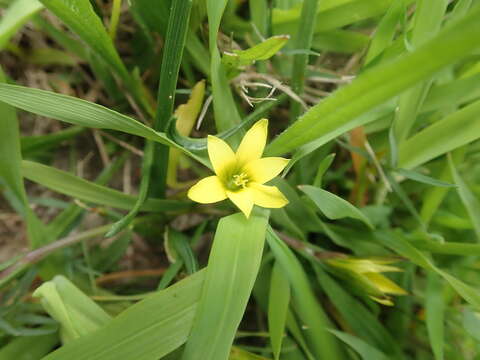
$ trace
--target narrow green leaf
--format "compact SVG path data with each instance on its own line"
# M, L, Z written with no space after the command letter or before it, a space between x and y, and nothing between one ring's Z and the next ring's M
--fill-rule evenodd
M409 179L430 185L434 186L443 187L456 187L456 185L430 177L414 171L403 169L395 169L395 172Z
M168 24L163 53L157 97L157 109L155 115L154 130L165 131L172 115L175 101L175 92L187 34L193 0L177 0L172 3ZM140 202L145 200L147 191L153 196L162 198L165 197L169 158L169 148L164 145L158 144L154 144L151 154L147 146L146 148L144 161L149 162L143 166L143 177L152 179L143 181L140 188L141 194L145 193L145 197L139 197L139 203L137 207L141 206ZM154 181L156 186L149 186Z
M432 272L428 272L427 289L425 296L426 322L430 343L436 360L444 360L444 314L446 306L443 291L444 286L438 275Z
M22 173L28 179L36 182L53 190L78 199L89 202L128 210L132 208L136 201L136 197L88 181L52 167L29 161L22 161ZM192 205L188 202L171 200L155 199L148 199L141 208L144 211L152 211L156 212L171 211L186 209Z
M133 119L100 105L76 98L43 90L13 85L4 84L0 84L0 100L11 105L36 114L85 127L116 130L144 137L150 139L166 143L165 137L161 134Z
M335 330L328 330L336 336L355 350L360 355L363 360L387 360L388 358L379 350L365 342L359 338L348 333Z
M309 281L299 261L283 241L278 237L270 226L267 231L267 241L276 259L286 275L290 283L291 288L296 311L304 328L304 334L307 339L310 348L317 359L327 359L332 360L343 359L340 348L332 335L328 333L327 329L331 324L317 300L310 285Z
M288 310L289 310L290 296L290 286L279 265L275 263L271 277L268 310L268 319L270 339L272 344L272 349L275 359L279 359L282 346L282 342L285 335L285 328Z
M399 150L399 166L402 168L411 169L461 146L480 138L480 120L477 116L480 110L480 100L469 105L436 122L413 136L401 145Z
M382 18L378 25L365 58L365 64L369 64L371 60L375 58L379 55L391 44L396 32L397 24L401 21L401 17L404 15L405 1L393 1L388 10Z
M317 187L321 187L323 178L324 175L332 163L335 158L336 154L332 153L334 154L330 154L323 159L320 163L318 167L318 169L313 182L313 186Z
M418 0L416 8L415 15L410 44L415 49L433 37L439 30L448 4L448 0L441 0L433 2L426 0ZM432 83L432 78L419 84L400 95L398 102L398 109L395 113L395 132L397 143L402 143L409 135L417 117L418 112Z
M459 60L480 46L477 40L480 35L480 24L478 20L480 13L480 6L476 6L468 14L453 25L446 28L433 39L413 52L364 72L348 85L335 92L319 104L314 106L307 112L294 124L276 138L267 149L267 155L279 155L293 150L320 137L333 133L342 126L345 133L358 125L353 123L357 117L383 103L390 98L402 92L420 81L427 79L441 69Z
M348 217L354 218L360 220L369 227L373 229L374 227L368 218L358 209L347 201L341 198L336 195L322 189L308 185L303 185L298 188L303 191L317 206L326 217L333 220Z
M0 21L0 50L3 49L8 42L11 36L13 36L34 14L43 9L43 5L36 0L15 0L10 5L3 15Z
M215 123L218 131L225 131L237 124L241 121L226 74L225 69L221 61L220 54L217 45L217 37L223 12L227 4L228 0L207 0L207 11L209 26L209 43L211 59L210 67ZM238 141L237 135L233 140Z
M478 241L480 241L480 200L476 198L458 172L452 159L449 155L448 159L451 172L454 180L457 186L457 190L460 197L463 203L466 208L469 215L471 221L472 221L477 238Z
M261 261L268 218L266 214L252 214L248 220L241 212L221 219L218 225L208 263L205 282L192 329L187 342L182 358L184 360L202 359L221 360L227 360L237 328L242 318L256 278Z

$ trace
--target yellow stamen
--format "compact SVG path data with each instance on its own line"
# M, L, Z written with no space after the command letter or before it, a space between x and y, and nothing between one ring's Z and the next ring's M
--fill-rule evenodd
M237 175L233 175L233 181L236 186L240 187L245 188L249 180L246 173L241 172L243 173L241 173Z

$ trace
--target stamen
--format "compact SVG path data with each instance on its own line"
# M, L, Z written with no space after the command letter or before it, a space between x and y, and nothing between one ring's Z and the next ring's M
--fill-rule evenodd
M242 172L242 173L235 175L233 175L233 182L236 186L240 187L245 188L249 180L246 174Z

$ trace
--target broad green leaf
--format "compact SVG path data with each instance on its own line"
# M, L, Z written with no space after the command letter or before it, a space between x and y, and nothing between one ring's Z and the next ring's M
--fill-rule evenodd
M337 342L331 334L327 332L327 327L331 326L330 322L314 294L306 274L299 261L292 252L282 240L281 241L270 226L267 231L267 242L275 257L289 281L292 291L292 298L295 305L295 309L304 328L304 336L306 337L309 347L312 351L316 359L327 359L332 360L343 359L340 349Z
M355 119L359 116L374 108L419 82L429 78L441 69L461 59L480 46L477 40L480 35L480 24L478 20L480 13L480 6L475 6L470 13L442 31L434 38L414 51L395 60L378 66L364 72L348 85L338 90L323 101L309 110L294 124L276 138L267 149L267 155L280 155L293 150L318 138L332 134L342 126L345 133L356 126Z
M218 225L208 263L205 280L194 323L182 356L183 360L203 359L224 360L228 358L237 328L242 318L258 272L262 256L268 218L267 214L252 214L248 220L241 212L221 219Z
M22 172L25 178L45 186L53 190L78 199L96 204L104 205L128 210L132 208L136 201L135 197L107 187L94 183L88 181L66 172L38 163L27 161L22 161ZM172 200L148 199L141 208L144 211L151 211L155 212L172 211L186 209L192 205L188 202L185 202Z
M285 328L290 299L290 286L279 265L275 263L271 276L268 310L268 319L270 339L272 344L272 349L275 359L278 360L280 356L280 352L282 347L282 342L285 335Z
M39 298L44 308L53 318L61 324L60 333L63 343L67 343L82 336L87 335L107 324L112 319L101 307L96 304L85 294L66 278L62 276L57 276L51 280L42 284L33 294L33 296Z
M480 241L480 201L469 188L468 186L458 172L452 159L449 155L448 159L451 172L456 185L458 193L463 203L466 208L470 218L474 226L474 228L478 241Z
M157 360L179 347L185 342L192 326L193 319L202 288L205 272L201 271L181 281L165 290L159 291L130 307L112 320L105 326L91 334L79 338L63 346L47 356L43 360L136 360Z
M443 187L455 187L456 185L430 177L414 171L403 169L395 169L395 172L409 179L430 185L434 186Z
M328 330L336 336L355 350L360 355L363 360L387 360L388 358L379 350L365 342L359 338L348 333L335 330Z
M325 190L309 185L298 186L317 206L326 217L333 220L348 217L354 218L361 221L369 227L373 229L374 227L366 216L358 209L347 201Z
M444 318L446 305L443 292L444 286L440 280L440 277L436 274L432 272L428 272L427 289L425 297L426 321L430 343L436 360L444 360Z
M34 14L43 9L43 5L37 0L15 0L10 5L3 15L0 21L0 50L3 49L8 42L11 36L13 36Z

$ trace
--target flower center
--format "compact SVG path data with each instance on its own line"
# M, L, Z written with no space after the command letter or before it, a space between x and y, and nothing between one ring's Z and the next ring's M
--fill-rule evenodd
M243 172L239 174L233 175L233 183L238 187L240 187L245 188L247 184L249 181L247 174L246 174Z

